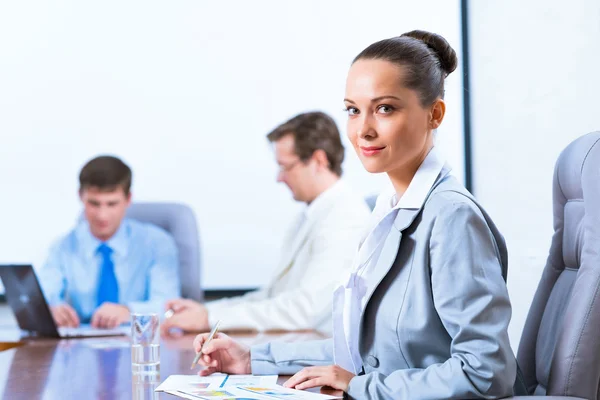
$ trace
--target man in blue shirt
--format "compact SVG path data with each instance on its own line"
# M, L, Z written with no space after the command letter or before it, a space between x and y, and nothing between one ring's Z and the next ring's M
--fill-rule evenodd
M180 287L177 249L173 238L159 227L125 218L126 211L131 202L132 170L118 158L110 156L101 156L91 160L82 168L79 178L80 184L79 195L83 204L85 218L80 221L73 230L54 245L46 263L39 272L40 282L57 326L78 326L80 322L91 323L94 327L111 328L128 321L131 313L162 312L166 300L180 295Z

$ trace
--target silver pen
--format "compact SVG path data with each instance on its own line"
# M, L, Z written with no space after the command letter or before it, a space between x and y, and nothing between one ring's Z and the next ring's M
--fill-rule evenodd
M190 369L194 369L194 368L197 364L203 352L204 347L208 345L211 341L216 333L220 324L221 320L218 320L213 328L209 334L208 338L207 339L202 346L200 350L196 355L193 361Z

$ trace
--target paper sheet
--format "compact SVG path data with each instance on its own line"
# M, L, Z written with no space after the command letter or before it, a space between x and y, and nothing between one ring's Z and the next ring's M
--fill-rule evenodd
M278 375L266 375L262 376L256 375L228 375L222 383L220 387L231 386L264 386L275 385L277 382Z
M258 399L271 399L269 400L277 399L300 400L313 400L336 399L341 397L337 397L311 392L286 388L278 385L270 385L268 386L259 387L251 386L243 386L237 387L243 394L245 391L248 396L247 398ZM253 395L258 397L249 397Z
M212 388L218 388L229 375L223 374L212 374L212 375L204 377L196 375L171 375L154 390L156 391L188 391Z
M277 380L277 375L260 376L246 375L232 375L214 374L207 377L202 377L195 375L171 375L155 390L165 392L183 398L195 400L272 400L277 399L300 400L322 400L340 398L321 394L285 388L276 384Z

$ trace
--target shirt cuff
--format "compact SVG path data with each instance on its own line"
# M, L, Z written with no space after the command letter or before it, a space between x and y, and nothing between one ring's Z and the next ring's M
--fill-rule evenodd
M275 375L279 373L277 365L273 361L271 356L270 347L270 343L264 343L266 344L256 345L251 347L251 373L254 375Z
M217 312L218 307L213 307L218 304L215 304L211 305L210 303L205 303L204 305L206 309L208 319L208 323L210 328L214 327L219 319L218 317L219 313L220 312Z
M365 398L366 396L365 390L366 382L368 378L366 374L353 377L350 381L346 392L344 398L347 399L356 399Z

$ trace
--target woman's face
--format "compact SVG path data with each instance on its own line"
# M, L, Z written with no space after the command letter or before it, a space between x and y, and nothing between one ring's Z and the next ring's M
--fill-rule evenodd
M443 109L440 119L438 107L444 107L442 100L437 100L432 106L423 107L416 91L406 88L403 84L403 68L387 61L379 60L359 60L351 66L347 79L344 103L348 112L347 134L366 170L373 173L402 171L408 168L415 169L422 162L432 145L432 129L437 128L443 117Z

